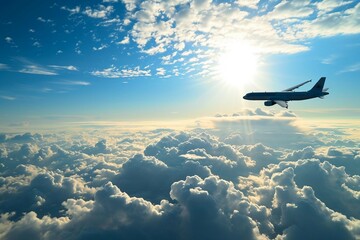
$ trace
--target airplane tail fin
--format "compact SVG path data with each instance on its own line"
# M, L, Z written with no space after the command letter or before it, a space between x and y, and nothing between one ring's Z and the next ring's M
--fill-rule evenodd
M319 80L313 87L310 91L314 91L319 92L317 91L322 92L323 90L324 85L326 78L327 77L321 77Z

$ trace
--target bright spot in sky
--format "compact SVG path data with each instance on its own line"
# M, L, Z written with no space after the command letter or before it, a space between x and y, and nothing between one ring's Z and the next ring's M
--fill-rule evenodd
M258 57L252 46L242 42L237 43L229 44L225 47L222 53L219 54L218 65L218 74L221 80L227 85L232 87L243 88L247 84L252 82L256 73L257 69L258 61Z

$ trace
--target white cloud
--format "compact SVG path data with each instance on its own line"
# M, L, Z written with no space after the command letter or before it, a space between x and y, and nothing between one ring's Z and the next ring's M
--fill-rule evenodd
M99 51L104 49L108 47L108 45L106 44L101 44L101 46L97 47L99 48L93 47L94 52L95 51Z
M69 14L71 15L75 14L80 13L80 8L81 10L80 6L76 6L75 8L71 9L72 8L68 8L64 6L60 8L63 10L65 10L71 13Z
M360 33L359 17L360 13L360 2L353 7L343 11L337 11L321 15L316 18L312 20L307 20L302 22L294 27L293 31L298 32L295 36L303 39L317 37L327 37L344 34L355 34Z
M123 3L125 3L126 9L129 11L133 11L136 7L137 0L122 0Z
M90 85L90 82L82 81L64 81L63 84L70 85L78 85L85 86Z
M41 47L41 46L40 42L36 41L33 43L33 46L37 47Z
M32 74L43 75L58 75L57 73L53 71L37 65L28 65L23 68L24 69L19 70L20 73Z
M360 237L359 230L360 179L356 171L359 167L360 150L358 144L351 147L344 146L347 142L338 142L339 146L333 146L340 135L332 136L327 132L339 130L315 128L309 131L294 127L297 118L294 114L274 113L257 109L226 115L220 114L210 120L228 123L224 128L205 127L184 131L165 129L135 131L121 130L112 125L108 128L88 125L76 131L38 134L0 134L0 182L1 239L17 239L31 236L37 239L119 238L124 239L140 238L167 239L180 237L190 239L303 239L318 238L355 239ZM254 138L260 137L265 128L276 138L278 143L271 147L258 143L243 142L244 133L233 131L246 123ZM297 135L309 135L312 139L304 142L307 146L290 149L283 143L291 138L281 135L284 131ZM323 133L328 142L321 141L313 132ZM305 140L300 136L298 143Z
M65 66L59 65L47 65L50 67L55 69L64 70L74 71L78 71L77 67L76 67L72 65Z
M119 69L114 66L110 67L103 70L92 71L91 74L95 76L107 78L119 78L134 77L138 77L151 76L151 70L143 70L138 66L132 69Z
M257 9L257 4L261 1L259 0L237 0L236 3L237 4L242 7L247 7Z
M16 97L4 95L0 95L0 99L1 97L2 99L11 101L16 100Z
M114 10L113 6L109 6L99 5L99 9L93 9L90 7L86 7L83 13L89 17L94 18L107 18Z
M11 43L13 43L13 41L11 37L5 37L5 41L10 44Z
M45 19L42 17L38 17L37 20L41 22L47 23L51 23L54 21L50 19Z
M160 76L164 76L166 74L166 70L163 68L158 68L156 69L157 71L156 75Z
M353 2L352 0L351 1L337 0L325 0L316 3L316 7L321 11L325 12L329 12L333 10L342 6L347 5Z
M130 40L129 36L125 36L127 37L123 37L125 38L116 44L129 44Z
M321 63L324 64L333 64L337 57L336 55L330 55L330 56L321 60Z
M272 12L267 15L271 17L271 18L278 19L301 18L304 18L309 16L310 15L314 12L314 8L311 4L309 0L291 0L293 1L284 0L279 3L279 4L275 6L274 10Z
M339 72L339 73L343 73L354 72L360 71L360 63L356 63L354 64L349 66Z
M0 70L4 70L9 68L7 64L0 63Z

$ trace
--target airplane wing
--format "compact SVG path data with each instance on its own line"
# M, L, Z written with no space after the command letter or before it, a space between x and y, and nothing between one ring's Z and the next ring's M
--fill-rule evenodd
M288 108L288 105L286 101L275 100L274 102L284 108Z
M313 80L309 80L305 82L292 87L284 90L282 91L293 91L293 90L302 86L306 84L307 83L311 82Z

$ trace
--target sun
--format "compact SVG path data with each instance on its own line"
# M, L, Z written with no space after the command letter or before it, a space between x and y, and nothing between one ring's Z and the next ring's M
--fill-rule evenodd
M231 87L242 88L253 81L257 70L258 64L258 56L252 46L246 43L242 42L227 44L223 52L219 53L218 61L217 66L217 74L220 80Z

